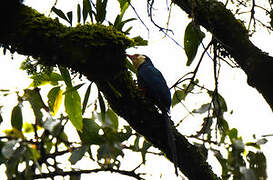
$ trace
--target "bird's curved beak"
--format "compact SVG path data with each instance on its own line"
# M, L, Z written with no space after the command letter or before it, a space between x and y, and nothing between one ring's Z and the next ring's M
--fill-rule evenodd
M135 57L137 56L133 55L126 54L126 56L128 56L131 60L135 59Z

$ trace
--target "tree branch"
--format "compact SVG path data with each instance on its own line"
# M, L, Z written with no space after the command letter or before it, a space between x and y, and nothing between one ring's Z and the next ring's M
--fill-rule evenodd
M242 69L247 75L249 85L256 88L263 96L273 111L273 98L272 94L273 90L273 86L271 84L273 81L272 68L273 70L273 57L269 56L268 54L263 52L252 43L249 39L248 32L241 21L236 19L232 13L222 3L215 0L209 0L205 1L201 0L174 0L172 1L188 14L193 17L196 22L211 32L215 39L217 39L222 45L230 54ZM192 5L194 2L194 6Z
M139 180L141 180L143 179L139 176L142 174L137 174L133 171L117 170L109 168L107 169L99 169L87 170L71 171L63 172L65 171L58 172L60 171L54 172L44 173L32 175L33 179L50 178L54 178L56 176L75 176L83 174L97 173L100 172L108 172L106 171L117 173L128 176L133 177Z

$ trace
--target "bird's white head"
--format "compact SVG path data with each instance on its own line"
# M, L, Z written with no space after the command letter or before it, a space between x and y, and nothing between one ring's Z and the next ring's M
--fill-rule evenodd
M126 54L131 60L136 69L138 69L142 63L143 64L146 60L146 56L140 54L136 54L132 55Z

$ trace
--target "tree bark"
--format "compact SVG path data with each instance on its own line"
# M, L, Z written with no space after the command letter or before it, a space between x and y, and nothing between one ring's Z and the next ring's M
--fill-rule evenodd
M246 74L248 78L248 84L253 87L257 89L263 96L273 111L273 88L272 84L273 80L273 58L258 48L250 41L249 37L248 32L244 26L240 21L235 18L231 11L227 9L222 3L215 0L173 0L173 2L183 10L190 16L194 18L195 22L200 25L207 29L222 45L234 59Z
M165 153L168 158L172 161L172 157L170 148L167 142L166 127L161 115L153 104L145 99L139 93L130 73L126 67L125 58L125 49L135 44L134 42L112 28L99 25L90 25L78 26L74 28L68 28L60 24L57 20L53 20L42 15L32 9L22 5L13 4L17 0L9 0L5 7L0 6L0 19L5 22L5 26L0 29L0 44L4 47L19 54L31 56L38 60L41 63L51 65L60 65L69 67L87 76L90 81L94 81L105 96L111 107L117 114L125 119L137 132L141 134L155 146ZM210 180L218 179L206 161L206 157L201 153L197 147L188 142L188 140L173 128L177 150L177 160L179 169L190 179L195 180L205 179ZM17 7L10 15L3 13L5 9L11 9Z

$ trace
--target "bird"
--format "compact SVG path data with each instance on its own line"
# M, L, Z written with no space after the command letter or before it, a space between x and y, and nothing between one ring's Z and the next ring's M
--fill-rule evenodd
M177 153L174 135L171 129L171 120L169 115L171 104L171 93L168 87L165 79L161 72L154 66L151 60L148 56L140 54L135 54L133 55L125 54L129 57L137 71L137 79L138 87L143 91L145 96L153 101L160 110L163 117L165 123L168 142L169 147L171 151L172 156L175 168L175 174L178 175L177 168Z

